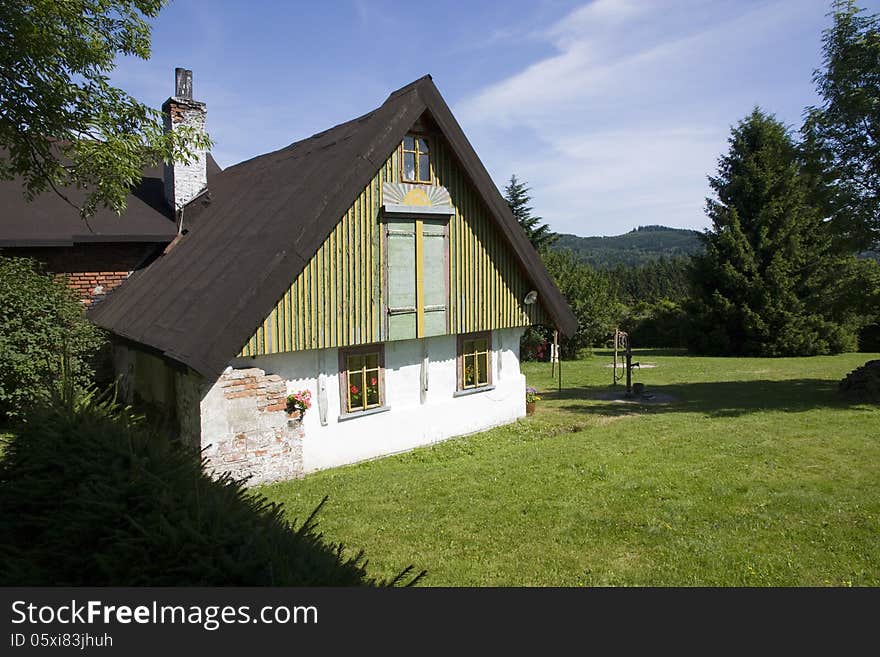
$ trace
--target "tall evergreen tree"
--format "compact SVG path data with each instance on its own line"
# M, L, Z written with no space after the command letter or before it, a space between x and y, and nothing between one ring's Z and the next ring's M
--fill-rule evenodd
M523 228L535 248L539 251L545 251L556 241L557 235L550 230L547 224L542 223L542 216L532 216L532 209L529 203L532 197L527 193L531 190L525 183L518 180L514 173L505 189L505 198L510 208L517 220Z
M815 179L822 184L815 187L838 234L844 237L849 246L856 248L880 248L880 14L867 15L850 0L835 0L832 6L833 25L823 33L824 68L814 72L814 80L822 102L821 106L808 108L803 129L804 147L808 164Z
M707 199L707 214L713 225L704 235L706 254L695 257L694 280L695 301L691 310L696 332L691 343L696 350L710 353L772 356L821 354L855 348L857 321L851 310L834 302L840 295L840 284L854 263L853 257L836 255L821 213L809 200L807 179L800 166L796 147L784 124L757 108L731 131L729 152L719 159L718 175L708 180L718 199Z

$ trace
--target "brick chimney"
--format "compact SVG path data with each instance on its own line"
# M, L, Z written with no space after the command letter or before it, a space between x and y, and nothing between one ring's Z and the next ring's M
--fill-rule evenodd
M164 184L165 198L169 205L177 211L206 188L207 184L206 159L206 150L199 149L195 152L196 157L187 164L173 162L164 166ZM192 99L192 71L181 68L175 68L175 94L162 104L162 110L165 115L165 131L171 130L183 125L190 126L201 132L205 132L206 104Z

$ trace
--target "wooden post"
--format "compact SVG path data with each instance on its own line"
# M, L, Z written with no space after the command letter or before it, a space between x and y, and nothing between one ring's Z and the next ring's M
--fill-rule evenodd
M558 375L558 390L561 394L562 390L562 382L561 363L561 359L557 354L558 365L557 369Z
M551 361L551 380L555 373L556 362L558 359L558 330L554 330L553 337L553 343L551 349L550 357Z
M618 356L619 334L619 328L615 328L613 342L613 385L617 385L617 372Z
M631 352L631 348L628 338L626 344L625 358L626 374L626 392L627 396L632 395L631 368L631 359L632 355Z

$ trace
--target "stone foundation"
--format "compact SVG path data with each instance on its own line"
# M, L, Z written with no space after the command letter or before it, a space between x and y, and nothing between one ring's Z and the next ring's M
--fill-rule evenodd
M201 402L203 456L207 458L207 471L216 474L228 472L237 479L248 478L248 486L286 480L303 476L302 451L303 428L300 419L288 418L286 411L286 385L280 376L255 368L229 370L221 376Z

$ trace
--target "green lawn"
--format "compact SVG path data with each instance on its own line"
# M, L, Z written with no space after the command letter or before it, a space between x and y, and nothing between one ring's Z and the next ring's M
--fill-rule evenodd
M261 488L273 500L284 502L291 516L303 517L325 494L331 497L319 521L327 537L366 551L372 573L387 575L410 563L429 571L424 585L880 585L880 409L839 399L835 383L874 354L788 359L696 358L659 350L643 350L636 359L658 366L635 373L650 391L671 394L680 400L663 406L624 405L590 398L609 389L611 373L607 351L585 361L563 363L564 391L547 393L534 416L505 427L397 456L319 473L300 480ZM548 364L524 364L529 383L545 390L552 388Z

